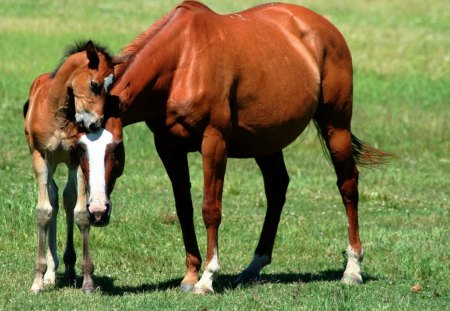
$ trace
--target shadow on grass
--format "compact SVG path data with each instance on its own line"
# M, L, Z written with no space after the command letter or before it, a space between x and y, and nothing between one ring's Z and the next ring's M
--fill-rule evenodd
M327 270L315 274L311 273L298 274L292 273L270 274L261 274L261 281L245 284L239 284L235 282L238 276L229 274L219 275L214 284L215 292L220 294L227 290L233 290L239 287L244 288L270 283L275 284L282 284L320 282L339 282L342 276L344 270ZM159 283L149 284L144 284L137 286L116 286L114 283L117 278L94 275L95 286L99 288L100 292L105 295L114 296L122 296L128 294L136 294L157 291L163 291L173 289L177 289L181 282L182 278L173 279ZM365 283L378 280L376 278L363 273L363 278ZM82 281L82 277L77 277L77 288L81 288ZM58 287L68 286L62 281L58 283Z

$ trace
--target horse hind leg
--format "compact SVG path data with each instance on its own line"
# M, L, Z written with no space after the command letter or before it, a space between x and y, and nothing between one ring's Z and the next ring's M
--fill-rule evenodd
M255 159L262 173L263 177L267 203L267 210L259 242L255 251L253 259L249 265L244 269L235 282L242 283L246 283L260 280L260 271L271 262L273 248L283 206L285 202L287 189L289 182L289 178L284 161L282 151L276 153L265 157Z
M343 118L339 120L334 120L339 114L331 112L329 119L321 115L316 116L316 124L330 154L331 161L334 167L337 178L337 186L341 195L346 212L348 221L348 240L347 255L348 259L346 268L341 282L347 284L358 284L362 283L361 269L360 264L363 257L363 249L361 243L359 234L358 211L358 172L354 156L354 151L352 143L353 136L350 130L350 120Z

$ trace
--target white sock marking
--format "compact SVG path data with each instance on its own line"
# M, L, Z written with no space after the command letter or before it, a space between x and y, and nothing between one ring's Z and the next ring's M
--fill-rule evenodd
M347 255L348 259L346 269L344 273L344 277L346 275L350 275L355 277L359 279L358 280L362 282L361 271L360 263L362 260L363 256L363 252L361 249L361 254L359 254L353 250L353 248L349 245L347 249Z
M214 292L212 284L215 278L220 270L220 267L218 257L218 252L216 247L214 250L214 254L211 260L205 268L201 278L194 287L194 292L199 291L200 293L204 293L205 291Z

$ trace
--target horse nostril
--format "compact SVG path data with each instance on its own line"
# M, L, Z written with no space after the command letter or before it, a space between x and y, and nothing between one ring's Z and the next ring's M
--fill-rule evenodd
M110 213L111 209L111 205L112 206L110 201L108 200L109 201L105 202L106 213Z
M98 126L97 122L94 122L90 124L89 125L88 127L90 131L94 131L98 129L99 128L99 124Z

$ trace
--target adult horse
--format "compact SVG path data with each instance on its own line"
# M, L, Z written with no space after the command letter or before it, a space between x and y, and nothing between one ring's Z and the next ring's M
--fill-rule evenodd
M82 127L94 131L98 129L103 119L103 110L106 91L104 81L107 86L111 84L111 76L113 69L111 57L105 49L90 42L79 43L67 52L65 61L53 72L41 75L34 80L30 90L29 99L24 107L24 130L33 161L33 167L38 185L38 200L36 208L36 219L38 227L38 249L35 278L31 290L36 293L42 291L46 285L55 283L55 275L59 264L56 241L56 218L58 210L58 189L53 178L58 163L65 163L68 168L68 178L63 194L64 206L67 217L67 241L64 257L66 276L71 284L75 282L75 266L76 256L73 241L73 225L74 219L81 232L83 241L83 257L82 270L84 277L82 288L87 292L94 291L94 286L92 277L94 266L89 254L89 235L90 217L86 208L86 189L84 179L80 171L77 145L80 135L85 132ZM101 219L97 221L94 216L93 225L102 225L107 224ZM47 260L45 256L45 249L47 233L48 237Z
M181 288L199 293L213 292L213 280L219 272L218 230L221 220L223 182L228 157L244 158L254 157L262 172L268 206L261 235L252 261L239 277L238 281L245 282L259 277L261 269L271 261L273 246L289 180L281 150L295 140L310 122L314 121L327 148L337 176L337 183L348 217L349 228L348 263L342 279L343 283L362 283L360 264L363 253L358 226L358 172L356 164L370 165L384 162L387 154L369 146L359 140L351 133L350 124L352 113L352 64L350 52L342 35L328 20L305 8L287 4L269 4L258 6L236 14L218 15L199 2L185 1L126 46L119 58L123 62L115 67L116 81L111 90L105 108L109 117L101 134L104 148L99 157L104 157L106 184L112 184L120 174L114 170L120 161L115 160L115 146L120 146L119 153L123 152L121 137L122 126L144 121L153 132L156 148L172 183L177 213L181 226L186 252L187 271L181 283ZM203 202L202 213L207 232L207 252L202 278L198 280L201 258L194 230L187 152L201 151L204 179ZM85 174L89 176L89 159L83 158L82 167ZM104 195L106 204L109 195L108 191Z

